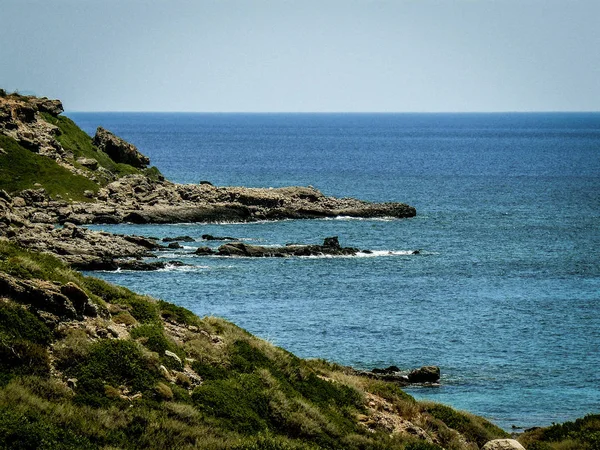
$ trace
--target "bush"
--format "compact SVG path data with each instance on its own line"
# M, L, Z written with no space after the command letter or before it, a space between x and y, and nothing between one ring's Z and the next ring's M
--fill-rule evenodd
M166 320L186 325L194 325L198 326L200 323L200 319L193 313L185 308L160 300L157 302L160 313L160 315Z
M159 356L164 365L172 369L178 370L182 370L182 365L177 362L174 358L165 356L165 351L168 350L178 355L182 361L185 357L185 354L181 350L174 342L167 338L161 325L148 324L137 326L131 330L131 337L140 341L145 347L154 352L158 353Z
M97 406L106 405L105 385L118 386L123 385L127 386L134 392L147 392L153 388L159 376L156 368L151 366L149 362L144 358L140 349L135 342L124 340L102 340L92 345L89 354L83 362L69 371L69 375L78 377L78 385L76 390L77 398L81 402Z
M46 325L33 314L23 307L5 302L0 302L0 324L2 324L2 332L6 334L10 339L27 340L44 346L49 345L53 338L52 334Z
M32 449L52 449L61 450L80 449L84 448L89 449L98 448L93 444L85 437L75 433L61 426L51 423L46 417L19 413L7 407L0 407L0 448L19 450Z
M500 437L508 437L507 433L484 419L473 415L457 411L447 406L439 404L430 404L424 410L434 417L445 423L445 425L465 435L471 441L476 442L479 446L483 446L488 441Z
M255 434L267 428L268 407L269 403L265 388L258 376L251 374L237 374L227 379L221 380L209 380L194 390L192 398L198 408L207 414L222 419L224 424L229 428L245 434Z

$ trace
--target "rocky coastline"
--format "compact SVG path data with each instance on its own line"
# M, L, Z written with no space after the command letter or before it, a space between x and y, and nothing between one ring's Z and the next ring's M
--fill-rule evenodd
M329 197L312 187L254 188L236 187L217 187L206 181L195 184L179 184L168 181L155 168L147 169L150 161L133 145L100 127L93 139L77 128L75 124L61 115L63 108L61 101L12 94L0 96L0 135L13 140L22 149L42 157L42 163L55 164L87 183L81 193L84 200L69 199L49 191L33 172L30 185L18 191L7 188L0 191L0 235L30 249L54 254L75 268L86 270L114 270L118 268L131 268L137 270L150 270L164 267L164 263L146 263L141 259L153 256L161 247L155 240L86 230L85 225L130 223L145 224L240 222L292 219L311 219L343 216L368 218L379 217L408 218L416 215L415 208L402 203L372 203L350 198ZM351 254L357 251L334 246L313 246L291 247L275 250L231 243L213 253L225 256L273 256L298 254ZM11 156L0 146L0 160Z
M269 189L214 186L207 182L187 186L167 181L134 146L101 128L93 140L62 115L61 101L7 93L0 88L0 445L12 448L319 448L440 450L444 448L496 450L524 448L487 420L433 402L418 402L399 388L414 383L434 386L440 382L440 367L426 366L406 372L396 366L361 371L320 360L304 360L255 337L222 319L211 317L200 318L183 308L83 275L76 270L154 270L179 261L159 262L146 261L162 249L181 249L179 242L196 241L191 236L175 236L162 239L93 231L84 225L110 223L252 222L261 220L308 219L339 216L408 218L417 214L414 208L401 203L371 203L353 199L328 197L310 186ZM216 249L200 246L196 255L232 257L352 256L367 250L341 246L337 237L326 237L321 245L294 244L278 247L250 245L234 237L203 235L205 241L226 241ZM596 448L600 417L591 415L572 423L528 430L519 439L532 449Z

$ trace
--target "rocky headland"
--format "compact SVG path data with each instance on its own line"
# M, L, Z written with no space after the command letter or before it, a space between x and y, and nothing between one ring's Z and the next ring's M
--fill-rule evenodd
M0 235L12 240L25 247L58 255L64 261L79 269L160 268L161 264L144 264L140 260L160 248L156 241L134 236L120 236L88 230L81 225L129 223L250 222L262 220L307 219L342 216L407 218L417 214L414 208L402 203L372 203L350 198L329 198L313 187L255 188L214 186L206 181L196 184L177 184L166 180L155 167L148 168L150 161L133 145L100 127L91 139L69 119L61 115L63 108L61 101L4 93L0 98L0 224ZM271 251L238 244L219 249L219 255L243 254L268 256ZM340 249L326 246L321 249L306 247L281 249L275 254L310 253L340 254Z

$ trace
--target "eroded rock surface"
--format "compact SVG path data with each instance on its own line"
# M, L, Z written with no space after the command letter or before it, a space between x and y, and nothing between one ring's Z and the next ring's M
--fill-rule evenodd
M111 132L99 126L94 137L93 142L98 148L108 154L114 162L128 164L134 167L141 168L145 168L150 162L149 158L139 152L137 148Z

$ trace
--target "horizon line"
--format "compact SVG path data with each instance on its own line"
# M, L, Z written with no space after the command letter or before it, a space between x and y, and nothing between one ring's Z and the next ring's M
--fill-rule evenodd
M600 113L600 110L520 110L486 111L200 111L152 110L65 110L64 113L128 113L153 114L157 113L166 114L267 114L295 114L299 115L306 114L346 114L350 115L355 114L379 114L383 115L388 114L567 114Z

